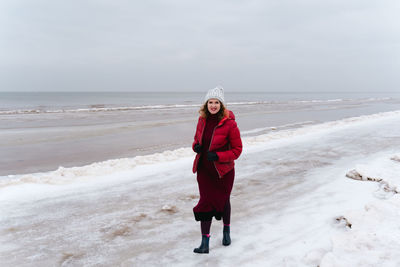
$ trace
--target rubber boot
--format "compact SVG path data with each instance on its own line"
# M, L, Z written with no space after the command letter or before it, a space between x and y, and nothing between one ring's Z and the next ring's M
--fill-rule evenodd
M202 241L200 247L194 249L194 252L197 253L209 253L209 241L210 237L206 235L202 235Z
M222 244L225 246L229 246L231 244L230 231L230 226L224 226L223 231L223 237Z

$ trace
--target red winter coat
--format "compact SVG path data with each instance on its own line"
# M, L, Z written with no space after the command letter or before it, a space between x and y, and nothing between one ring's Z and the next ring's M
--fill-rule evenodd
M220 178L221 178L227 173L234 168L234 162L240 155L242 151L242 143L239 130L237 126L233 112L229 110L225 110L225 115L215 128L210 146L208 150L212 152L216 152L218 156L218 161L214 161L215 166ZM200 116L198 122L194 139L192 146L193 149L196 143L202 144L202 138L203 132L205 127L206 119ZM196 173L199 161L201 155L197 154L194 161L193 168L193 173Z

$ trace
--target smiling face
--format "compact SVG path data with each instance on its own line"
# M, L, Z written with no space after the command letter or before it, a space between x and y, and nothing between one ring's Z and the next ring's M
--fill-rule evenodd
M221 104L219 100L217 99L209 99L207 103L207 106L208 110L211 114L215 114L218 113L221 107Z

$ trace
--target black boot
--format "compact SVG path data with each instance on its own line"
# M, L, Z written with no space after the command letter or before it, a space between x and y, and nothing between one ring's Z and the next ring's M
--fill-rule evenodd
M209 241L210 237L205 235L202 235L202 241L200 247L194 249L194 252L197 253L209 253Z
M229 246L231 244L230 231L230 226L224 226L223 231L223 237L222 244L225 246Z

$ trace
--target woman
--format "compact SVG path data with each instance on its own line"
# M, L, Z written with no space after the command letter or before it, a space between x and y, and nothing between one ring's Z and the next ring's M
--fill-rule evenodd
M233 185L235 172L234 167L234 161L240 156L242 149L242 144L239 130L235 121L234 114L224 107L224 92L222 87L218 87L209 90L205 98L205 102L199 112L200 114L192 148L197 154L193 166L193 173L197 173L197 179L199 188L200 196L199 202L193 209L195 220L201 222L202 241L200 247L194 249L194 253L208 253L209 249L210 229L213 216L220 221L222 216L224 225L222 245L229 246L231 242L230 235L230 214L231 210L230 201L230 195Z

